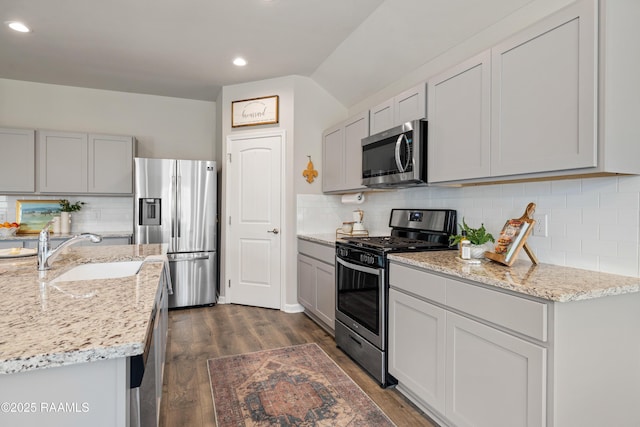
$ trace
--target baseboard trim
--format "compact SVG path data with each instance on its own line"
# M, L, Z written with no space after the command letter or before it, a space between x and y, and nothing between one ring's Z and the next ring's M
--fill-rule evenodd
M281 311L283 311L287 313L297 313L302 312L304 311L304 307L300 304L285 304Z

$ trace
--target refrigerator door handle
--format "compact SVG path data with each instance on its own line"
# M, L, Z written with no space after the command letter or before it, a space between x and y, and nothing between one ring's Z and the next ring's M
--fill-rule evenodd
M177 195L176 200L176 207L177 213L176 217L177 229L177 237L180 238L181 236L181 228L182 204L181 195L182 191L181 186L181 177L179 174L176 178Z
M201 255L190 257L174 257L170 255L169 254L168 258L170 262L182 262L187 261L204 260L209 259L209 255L207 254L203 254L205 255Z
M172 200L172 203L170 208L171 210L171 238L173 239L175 236L176 208L176 204L175 200ZM176 176L172 174L171 181L171 187L170 192L172 195L175 194L176 182Z

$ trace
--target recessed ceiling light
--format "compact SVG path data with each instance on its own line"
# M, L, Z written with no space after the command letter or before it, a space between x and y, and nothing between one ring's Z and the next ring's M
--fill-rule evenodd
M243 58L242 57L238 57L233 60L233 64L237 66L243 66L247 65L247 61Z
M11 21L6 24L12 29L16 31L26 33L31 32L31 29L24 24L25 23L15 21Z

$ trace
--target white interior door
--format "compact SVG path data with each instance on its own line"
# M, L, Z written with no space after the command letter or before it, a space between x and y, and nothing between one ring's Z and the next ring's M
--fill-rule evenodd
M227 256L230 302L233 303L279 309L281 305L281 219L282 149L284 142L284 132L269 133L230 137L228 141L228 151L229 182L227 187L229 252Z

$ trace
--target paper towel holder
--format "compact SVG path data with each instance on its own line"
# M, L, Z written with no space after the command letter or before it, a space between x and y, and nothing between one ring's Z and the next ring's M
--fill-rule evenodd
M357 193L351 194L346 194L342 196L341 201L344 204L360 204L364 202L365 200L365 195L362 191Z

